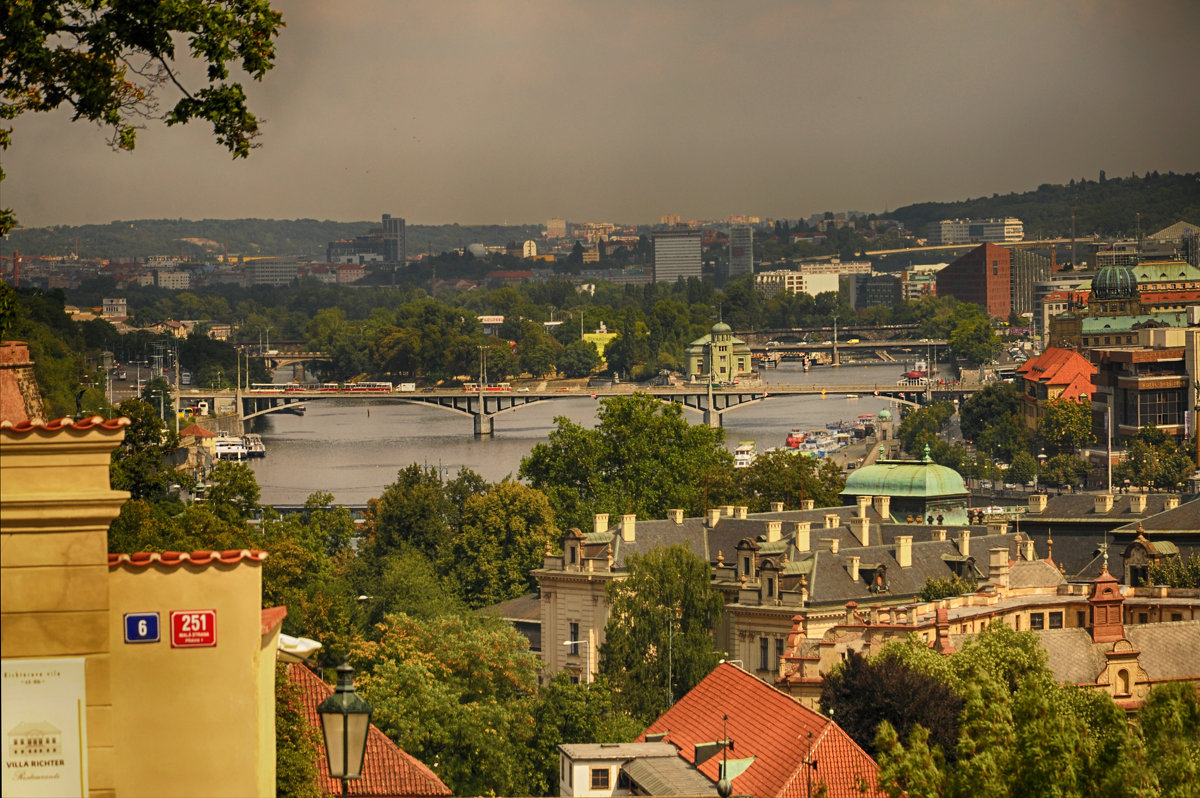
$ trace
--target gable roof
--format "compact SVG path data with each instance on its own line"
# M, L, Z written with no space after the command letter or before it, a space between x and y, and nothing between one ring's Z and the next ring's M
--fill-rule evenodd
M451 792L432 770L397 746L371 723L361 779L348 781L347 795L389 797L412 796L449 796ZM297 663L288 664L288 679L300 688L303 712L309 724L319 731L321 723L317 710L318 705L333 692L333 688L306 667ZM339 780L330 776L323 750L318 758L318 777L323 795L342 795Z
M721 740L726 732L723 722L727 716L727 733L734 745L734 755L739 759L754 757L753 765L732 781L736 793L764 798L798 798L805 795L810 775L814 792L820 783L826 783L830 798L857 798L862 795L855 786L861 778L872 786L866 795L881 795L875 783L879 766L833 721L803 706L789 696L730 663L722 663L658 719L637 740L644 740L647 733L667 732L666 740L680 748L679 756L694 765L696 744ZM715 784L719 777L720 755L703 762L697 769ZM807 763L815 760L819 763L814 771Z
M1025 380L1049 386L1063 387L1063 395L1073 398L1080 393L1092 394L1091 376L1097 372L1096 366L1077 352L1056 347L1050 347L1039 356L1026 360L1017 370L1016 374Z

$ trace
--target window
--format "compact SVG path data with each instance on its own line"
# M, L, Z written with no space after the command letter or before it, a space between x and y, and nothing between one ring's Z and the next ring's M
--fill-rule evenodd
M1138 624L1144 624L1148 623L1148 613L1138 613Z
M777 638L775 642L776 669L778 667L784 656L784 638Z
M569 656L579 656L579 631L580 627L578 622L570 622L569 627L569 641L571 644L569 647Z
M576 546L572 545L568 547L569 559L569 564L574 565L577 561L577 551Z
M610 784L610 772L609 768L591 768L590 773L590 788L594 790L604 790L609 788Z
M1044 613L1030 613L1030 630L1040 630L1044 629Z
M759 670L770 670L769 655L769 641L767 637L762 637L759 639L760 657Z
M1087 626L1087 615L1086 611L1077 611L1077 627L1083 628Z
M1120 695L1128 695L1131 693L1130 688L1130 680L1128 671L1124 669L1118 670L1118 689Z
M774 597L774 589L775 581L773 577L768 577L766 581L767 581L767 585L766 594L768 598Z
M1174 622L1178 621L1182 621L1182 613L1172 612L1171 615L1171 621Z
M750 558L751 557L747 556L742 558L742 566L743 564L742 573L743 575L749 577L750 575Z
M632 789L632 783L627 773L623 769L618 772L617 787L620 790L628 791Z
M1049 629L1059 629L1063 628L1063 612L1049 612Z

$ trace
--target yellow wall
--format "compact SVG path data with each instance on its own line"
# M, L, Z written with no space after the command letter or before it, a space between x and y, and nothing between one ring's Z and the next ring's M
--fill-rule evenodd
M107 529L129 493L111 490L109 483L109 454L123 439L123 429L94 426L83 429L71 427L54 431L39 429L21 433L0 429L0 646L4 660L81 656L85 658L88 782L90 796L114 796L116 781L114 715L110 679L112 665L109 647L109 576L106 564Z
M116 734L121 743L117 750L117 788L119 796L172 796L237 797L274 794L274 673L276 634L261 635L261 565L244 559L238 564L115 566L110 573L112 687ZM217 616L217 646L210 648L171 648L171 610L215 609ZM123 616L131 612L159 612L162 641L148 644L124 644Z

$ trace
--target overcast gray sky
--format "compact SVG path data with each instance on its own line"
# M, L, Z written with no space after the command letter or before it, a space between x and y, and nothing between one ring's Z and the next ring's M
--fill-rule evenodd
M12 206L27 227L146 218L308 218L365 221L389 212L415 223L540 223L553 216L579 221L651 222L666 214L709 219L739 214L788 219L826 210L881 211L918 201L955 200L1088 176L1200 170L1199 3L1048 1L780 2L517 1L276 0L288 23L278 42L277 67L248 91L263 125L262 146L247 160L232 161L202 124L169 129L155 122L140 133L135 153L112 153L101 130L60 113L17 119L0 204Z

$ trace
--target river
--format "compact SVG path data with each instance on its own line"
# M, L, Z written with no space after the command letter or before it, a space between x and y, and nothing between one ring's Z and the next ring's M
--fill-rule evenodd
M314 491L329 491L338 503L359 504L380 495L384 488L395 480L398 470L413 463L435 467L451 478L465 465L491 482L516 475L522 459L555 428L554 418L561 415L587 427L595 425L597 400L582 397L534 403L496 416L492 438L473 438L472 418L429 406L384 400L366 405L357 401L322 400L307 403L305 416L270 414L255 424L267 448L267 457L249 462L258 479L264 504L300 504ZM759 451L783 444L789 430L798 427L809 429L868 413L874 414L893 403L867 393L857 398L777 397L724 413L726 445L732 451L741 440L754 440ZM766 384L821 385L895 384L904 367L902 363L817 367L805 375L798 363L788 363L762 372ZM684 409L685 419L701 424L700 413Z

